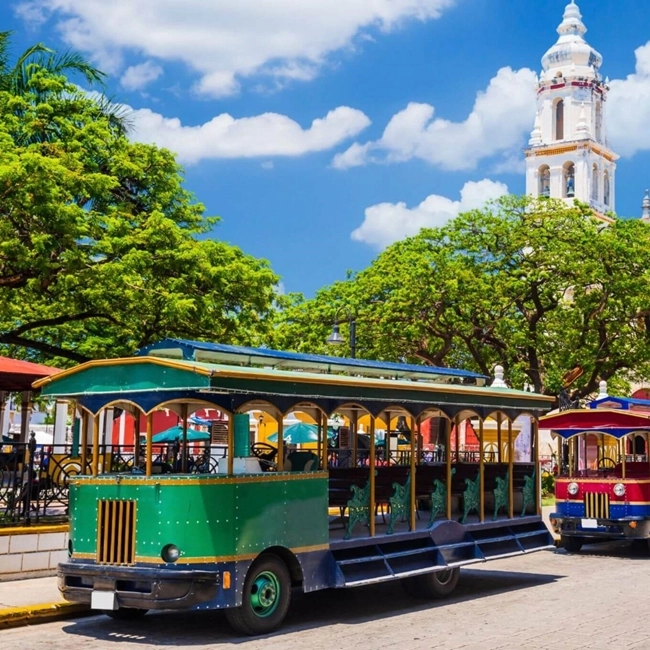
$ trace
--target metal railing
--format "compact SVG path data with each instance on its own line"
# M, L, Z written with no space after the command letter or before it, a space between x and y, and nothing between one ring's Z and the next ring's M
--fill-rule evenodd
M28 443L4 443L0 445L0 526L30 525L37 523L67 522L69 499L69 487L70 479L80 475L92 475L92 448L87 448L85 455L80 448L73 449L72 445L38 445L33 437ZM135 446L102 445L99 450L98 474L145 474L144 444L140 449L140 454ZM183 463L180 450L172 445L153 445L153 471L157 474L182 474ZM185 465L187 474L217 473L219 456L224 454L225 450L206 449L196 453L188 453Z

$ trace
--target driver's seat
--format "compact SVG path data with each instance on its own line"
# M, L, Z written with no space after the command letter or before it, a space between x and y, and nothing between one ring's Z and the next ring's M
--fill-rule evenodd
M284 464L283 471L288 472L309 472L318 471L319 467L319 459L318 455L310 451L293 451L287 455Z

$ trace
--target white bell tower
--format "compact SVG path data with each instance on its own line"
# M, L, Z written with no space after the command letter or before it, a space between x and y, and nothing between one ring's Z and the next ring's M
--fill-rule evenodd
M606 135L605 105L608 88L607 81L603 82L599 73L603 57L584 40L586 30L578 5L573 1L566 7L562 23L558 26L559 39L542 58L543 71L537 85L537 114L526 154L526 193L535 197L546 196L565 200L570 206L577 199L591 206L598 218L609 221L605 213L615 211L615 176L617 155L609 148Z

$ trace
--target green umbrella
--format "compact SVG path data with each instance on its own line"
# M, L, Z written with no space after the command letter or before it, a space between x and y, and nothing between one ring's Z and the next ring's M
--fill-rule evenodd
M300 444L313 443L318 441L318 428L315 424L311 424L300 422L287 426L283 431L283 439L285 443L292 444ZM278 438L277 432L266 438L270 442L277 442ZM334 436L334 431L328 427L328 438Z
M178 425L177 425L155 435L152 439L153 443L169 443L177 441L182 441L183 437L183 427ZM199 431L195 429L187 428L187 440L191 442L200 441L209 441L211 437L210 433Z

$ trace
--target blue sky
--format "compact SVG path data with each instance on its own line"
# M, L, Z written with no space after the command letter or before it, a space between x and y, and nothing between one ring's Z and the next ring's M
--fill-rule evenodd
M223 217L214 236L241 246L246 252L269 259L287 291L301 291L309 295L322 286L367 266L383 246L426 225L439 225L458 212L505 192L524 193L523 154L534 120L534 73L539 73L541 56L555 41L566 1L554 0L204 0L7 0L0 7L1 28L14 30L16 52L39 40L60 51L73 46L111 75L108 93L135 110L135 139L153 141L177 151L186 169L187 185L211 213ZM580 0L579 5L589 31L586 38L604 57L603 74L612 80L607 114L610 145L622 155L617 172L617 212L622 216L638 217L644 189L650 185L650 6L638 0Z

